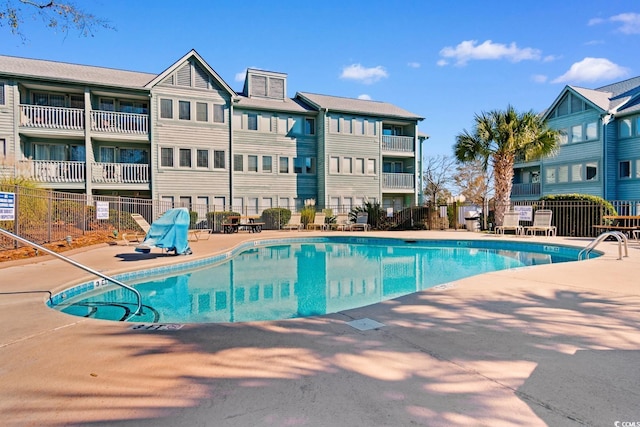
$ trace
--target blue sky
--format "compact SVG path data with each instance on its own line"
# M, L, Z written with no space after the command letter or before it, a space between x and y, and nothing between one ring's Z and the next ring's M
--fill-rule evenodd
M252 67L287 73L289 97L299 91L390 102L426 118L418 127L431 138L425 143L425 155L451 155L456 135L464 129L472 129L474 114L513 105L519 110L541 111L548 107L566 84L593 88L640 75L640 5L637 1L555 0L518 1L476 0L437 2L426 0L367 1L327 0L321 2L192 0L179 2L160 0L79 0L74 4L108 21L116 30L96 30L93 37L82 37L77 32L59 33L46 28L28 14L24 16L22 29L29 40L25 42L0 26L1 54L156 73L163 71L191 49L195 49L234 90L241 91L245 68Z

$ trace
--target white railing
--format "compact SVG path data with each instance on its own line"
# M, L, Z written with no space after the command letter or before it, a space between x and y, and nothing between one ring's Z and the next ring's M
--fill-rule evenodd
M108 163L100 162L92 164L92 182L97 183L112 183L116 184L123 183L149 183L149 166L145 164L115 163Z
M401 173L383 173L383 188L388 189L414 189L415 176L413 174Z
M382 150L389 152L414 152L414 138L407 136L400 136L382 135Z
M513 184L511 194L513 196L538 196L541 194L540 183L521 183L519 184Z
M38 161L31 160L23 162L26 166L20 168L21 171L32 179L38 182L49 183L81 183L85 181L85 163L72 161Z
M32 105L20 105L21 117L20 125L24 127L65 129L80 130L84 128L84 110L75 108L55 107Z
M127 113L104 111L91 111L92 124L91 131L123 133L147 134L149 129L148 124L148 115L143 114Z

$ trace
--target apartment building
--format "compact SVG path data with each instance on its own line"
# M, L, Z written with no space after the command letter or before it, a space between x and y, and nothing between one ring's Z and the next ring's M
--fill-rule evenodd
M590 89L573 86L566 86L543 115L551 128L559 130L561 134L560 146L557 154L534 162L514 164L514 183L512 191L512 200L536 199L546 195L577 193L597 196L610 200L640 200L640 76L595 89Z
M197 52L192 50L159 74L136 72L34 59L0 56L0 153L3 173L25 175L41 183L43 187L70 192L150 198L202 210L230 208L253 214L270 207L298 208L311 198L319 208L330 206L347 210L368 200L398 209L418 202L422 135L418 131L418 124L423 118L389 103L299 92L288 98L287 74L248 68L242 92L233 90Z

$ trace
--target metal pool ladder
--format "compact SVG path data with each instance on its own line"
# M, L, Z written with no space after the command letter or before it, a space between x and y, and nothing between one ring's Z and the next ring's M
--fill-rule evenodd
M619 231L606 231L597 236L592 242L579 252L578 256L578 260L588 259L591 252L599 243L603 241L608 237L614 237L618 242L618 251L619 255L618 260L622 260L622 246L624 243L624 256L628 258L628 240L627 236L623 233Z
M8 236L15 240L35 248L49 254L81 269L102 278L128 290L134 293L137 299L137 308L131 315L124 320L128 320L132 317L141 313L142 304L141 299L141 295L138 290L98 271L86 266L71 259L42 246L23 238L4 229L0 228L0 233Z

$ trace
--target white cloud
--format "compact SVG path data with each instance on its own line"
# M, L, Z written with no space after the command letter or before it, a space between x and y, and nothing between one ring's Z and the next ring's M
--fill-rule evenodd
M366 94L362 94L357 97L357 98L363 100L370 100L372 99L370 95Z
M548 55L543 58L542 59L543 62L552 62L557 60L561 58L561 56L553 55Z
M606 22L610 22L615 23L620 25L617 30L625 34L640 34L640 14L636 13L628 12L630 13L624 13L612 16L606 19L598 18L594 18L589 20L588 25L596 25L601 24Z
M365 84L371 84L389 76L384 67L379 66L368 68L364 67L360 64L353 64L343 68L340 78L345 79L355 80Z
M548 79L549 78L545 75L537 74L532 76L532 80L537 83L545 83Z
M417 62L410 62L406 64L408 65L407 66L411 67L412 68L420 68L421 66L421 64Z
M449 64L449 62L443 59L439 59L441 60L438 60L436 64L439 66L445 66Z
M584 44L588 46L599 45L606 43L602 40L591 40L584 43Z
M244 69L244 70L235 74L235 76L234 80L238 82L244 82L246 76L247 68Z
M626 68L618 65L604 58L593 58L587 57L581 61L574 63L566 73L553 80L552 83L581 82L593 82L601 80L608 80L617 79L626 76L630 71Z
M518 48L515 41L508 45L493 42L488 40L479 45L477 40L468 40L460 43L454 47L445 47L440 51L440 55L445 58L452 58L456 60L456 65L462 66L471 60L495 60L506 59L514 62L518 62L524 60L539 60L541 56L541 51L533 48Z

